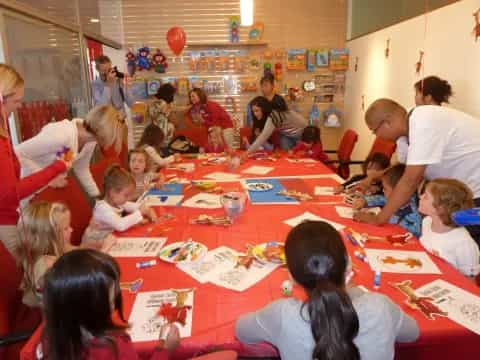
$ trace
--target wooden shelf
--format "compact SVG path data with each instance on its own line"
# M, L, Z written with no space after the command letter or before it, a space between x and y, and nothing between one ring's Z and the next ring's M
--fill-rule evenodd
M267 42L257 41L242 41L234 43L230 42L224 42L226 43L216 42L205 43L197 42L187 43L187 44L186 48L199 47L209 47L213 48L218 47L232 47L253 46L267 46L268 44Z

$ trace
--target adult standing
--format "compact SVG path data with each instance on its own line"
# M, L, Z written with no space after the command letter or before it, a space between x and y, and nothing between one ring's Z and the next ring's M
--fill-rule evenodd
M189 93L189 97L191 106L187 112L191 119L195 123L201 123L207 130L211 127L216 126L221 127L225 143L227 144L229 148L233 148L234 138L233 122L226 110L216 102L208 99L204 90L200 88L194 88Z
M18 219L18 209L20 200L31 195L36 191L46 185L59 174L66 171L69 165L66 161L53 159L46 167L29 176L20 179L20 165L11 144L7 122L8 116L14 111L20 107L24 92L24 81L17 71L12 67L4 64L0 64L0 167L2 170L2 181L0 181L0 239L8 251L15 257L18 240L16 226Z
M378 215L360 213L355 216L357 220L374 224L384 224L399 208L405 204L423 179L448 178L455 178L467 184L473 192L475 205L480 207L480 121L467 114L453 109L432 105L418 106L408 113L406 109L391 99L378 99L368 109L365 116L366 124L375 135L386 140L395 141L403 136L408 139L408 147L405 172L390 196L385 206ZM480 232L475 229L468 229L475 240L480 242Z
M260 82L261 90L263 97L264 97L271 102L272 108L274 110L281 111L287 107L285 99L281 96L276 93L275 82L274 76L271 74L266 74L261 78Z
M94 197L100 196L100 192L94 180L90 170L91 159L97 144L103 149L113 146L116 153L120 154L124 130L124 124L120 117L121 115L110 105L102 105L94 108L87 114L85 120L77 118L70 120L66 119L62 121L47 124L37 135L15 147L22 169L22 176L27 176L52 163L59 153L68 149L73 153L73 169L82 186L89 196ZM63 187L67 185L66 172L49 184L53 187Z

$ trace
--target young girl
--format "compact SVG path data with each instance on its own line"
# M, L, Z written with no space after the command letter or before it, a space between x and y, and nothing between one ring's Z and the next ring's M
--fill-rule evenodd
M18 226L18 230L21 240L18 250L18 258L24 272L24 277L21 286L23 293L23 303L32 307L37 307L41 305L41 291L43 287L43 277L48 268L50 268L59 256L68 251L74 248L70 243L72 229L70 225L71 218L71 214L69 210L64 204L41 201L30 204L24 211Z
M134 196L136 183L132 175L117 165L113 165L105 172L103 183L104 188L103 199L97 202L94 208L92 218L82 238L82 245L99 249L105 249L110 245L113 240L111 234L115 231L122 232L137 224L146 222L144 216L148 218L152 221L156 221L157 217L153 209L144 204L139 204L128 201ZM129 215L122 216L125 212Z
M405 168L405 164L396 164L385 171L381 179L384 195L366 195L355 200L352 205L357 210L367 207L383 207L397 184L403 175ZM417 207L418 197L416 193L411 196L410 200L406 203L390 218L389 223L392 224L398 224L417 237L420 237L422 219Z
M45 325L41 343L36 347L37 360L136 360L140 359L126 330L128 325L123 317L123 307L119 281L120 277L120 269L115 260L110 256L91 249L83 249L70 252L61 257L48 272L45 279L44 301ZM150 356L150 360L169 360L169 354L180 345L180 336L178 328L174 325L163 325L159 332L159 342ZM220 351L193 359L204 360L233 360L237 358L236 353L231 351ZM113 318L119 319L114 322Z
M323 151L320 134L320 129L315 126L307 126L303 131L301 141L292 149L292 153L299 156L310 158L326 163L328 163L329 159L327 154Z
M250 139L246 138L242 139L246 150L254 143L263 130L269 113L271 113L272 109L272 104L267 98L263 97L256 97L247 105L252 109L255 105L255 112L252 110L252 129ZM263 144L259 146L258 150L265 151L273 151L274 147L272 142L273 135L263 143Z
M472 192L466 185L459 181L454 179L436 179L429 182L420 198L419 211L426 216L423 220L422 225L422 235L419 240L427 250L444 259L460 271L467 276L476 276L480 271L480 254L478 246L466 229L463 227L457 227L452 219L452 214L456 211L473 207Z
M153 187L160 188L162 187L164 182L164 178L163 174L152 172L148 170L150 170L149 157L147 153L144 148L138 148L130 151L128 155L129 170L135 180L136 185L135 192L133 198L136 201L144 192Z
M298 225L289 232L285 245L287 267L294 281L305 289L308 298L305 302L292 298L278 300L255 312L242 316L236 323L236 334L240 341L250 343L268 342L277 347L282 359L308 360L313 359L331 360L344 359L355 360L359 359L380 360L393 359L395 341L408 342L416 340L419 330L415 320L407 315L387 297L378 293L365 292L357 287L347 287L346 280L348 265L348 255L339 233L328 223L317 221L308 221Z
M205 152L208 153L222 153L228 150L228 147L225 142L223 136L221 127L215 126L208 128L208 143L206 147L205 148Z
M179 155L171 155L165 158L159 155L162 153L162 149L164 138L164 134L161 128L153 124L150 124L145 128L137 147L143 147L147 153L149 157L151 162L157 167L165 167L179 159Z

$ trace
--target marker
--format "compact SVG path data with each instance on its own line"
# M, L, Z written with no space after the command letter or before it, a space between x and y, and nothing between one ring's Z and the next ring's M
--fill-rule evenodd
M157 264L157 260L150 260L146 261L143 261L136 264L136 267L140 269L145 268L147 268L153 266Z
M355 251L354 252L355 257L356 257L362 261L366 263L368 263L368 259L366 255L363 253L357 250Z
M380 285L381 275L381 271L377 271L379 270L375 271L374 280L374 287L375 289L379 289Z

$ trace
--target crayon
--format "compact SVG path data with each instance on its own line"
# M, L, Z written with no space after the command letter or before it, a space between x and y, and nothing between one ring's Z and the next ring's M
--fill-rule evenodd
M375 289L379 289L380 285L381 276L381 272L377 270L376 272L375 270L374 281L374 287Z
M157 261L155 260L150 260L148 261L143 261L136 264L136 267L140 269L145 268L147 268L153 266L157 264Z

